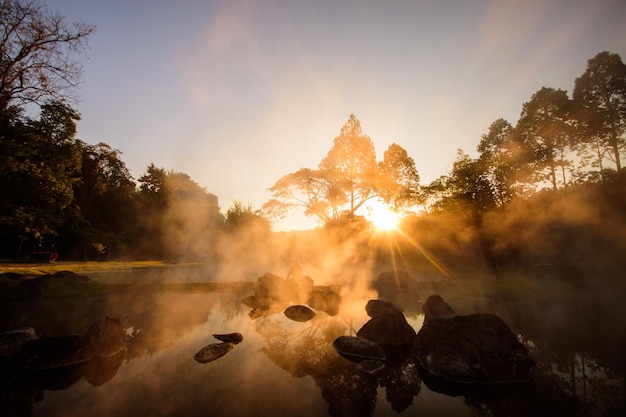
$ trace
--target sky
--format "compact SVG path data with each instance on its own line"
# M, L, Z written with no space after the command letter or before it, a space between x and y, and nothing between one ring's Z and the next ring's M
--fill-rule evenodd
M70 22L79 20L97 27L85 54L78 57L85 71L75 106L83 118L78 124L78 138L92 145L103 141L122 152L122 159L137 180L150 164L185 174L217 197L223 214L235 199L258 210L271 196L269 189L280 177L304 167L315 169L331 147L342 126L353 113L375 144L378 161L391 143L400 144L414 160L423 186L450 171L458 148L476 157L476 147L492 122L502 117L515 125L523 105L543 86L566 90L571 97L575 79L584 73L588 60L604 50L626 57L626 0L530 0L414 1L180 0L43 0L50 10L58 11ZM299 214L275 224L274 230L300 229L316 226Z

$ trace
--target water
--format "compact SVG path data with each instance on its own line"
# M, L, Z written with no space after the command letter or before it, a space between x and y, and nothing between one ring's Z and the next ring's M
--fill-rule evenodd
M461 393L430 387L420 376L415 361L409 358L396 366L368 375L337 354L330 344L341 334L354 334L368 319L364 310L367 295L352 298L346 293L340 314L332 317L321 314L311 321L303 323L291 321L280 313L252 320L247 313L251 310L239 301L244 294L164 292L160 294L44 300L32 304L14 303L1 306L2 330L29 325L43 335L63 335L81 333L102 314L119 318L131 336L127 352L104 363L86 365L54 374L19 373L1 376L2 408L7 415L24 416L275 416L279 415L298 416L493 416L568 415L577 416L624 415L624 332L622 326L578 310L560 310L551 304L532 305L520 301L492 302L485 307L502 317L528 348L536 363L532 383ZM219 342L211 334L241 332L245 340L221 358L204 365L193 360L194 354L207 344ZM424 317L416 312L408 312L408 322L418 332Z

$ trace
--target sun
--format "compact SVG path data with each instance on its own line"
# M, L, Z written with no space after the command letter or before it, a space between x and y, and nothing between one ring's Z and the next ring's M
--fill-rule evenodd
M368 212L367 219L372 223L376 230L381 231L389 231L398 228L399 219L398 215L393 211L386 205L382 204L375 204L368 207Z

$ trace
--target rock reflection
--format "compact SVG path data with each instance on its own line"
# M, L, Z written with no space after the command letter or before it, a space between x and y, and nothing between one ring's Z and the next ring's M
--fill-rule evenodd
M385 388L387 400L395 411L400 412L406 410L420 391L420 380L414 358L409 355L394 366L386 366L372 374L363 371L358 364L349 361L338 354L333 347L333 342L339 337L345 335L349 328L345 320L339 317L317 317L305 325L291 326L280 317L276 318L265 317L255 321L255 328L267 344L260 350L277 365L297 377L311 376L321 391L322 397L327 401L329 414L336 417L365 416L373 415L376 405L378 387Z

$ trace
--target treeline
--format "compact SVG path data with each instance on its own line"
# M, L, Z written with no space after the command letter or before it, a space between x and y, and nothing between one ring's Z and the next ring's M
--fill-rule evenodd
M69 104L82 72L73 55L81 52L94 28L84 24L66 25L62 16L37 3L6 0L0 6L0 51L0 256L15 258L35 252L59 251L63 259L213 259L223 236L232 235L231 242L266 242L271 222L295 209L317 218L325 231L342 240L369 230L362 213L370 201L384 203L404 216L401 235L405 237L405 250L431 254L444 258L491 264L614 262L626 248L626 175L620 163L626 149L626 67L619 55L603 51L588 61L587 69L576 81L571 98L564 90L542 87L524 104L516 125L502 119L495 120L478 142L476 159L460 150L451 172L422 187L414 160L396 143L391 144L377 162L372 140L361 129L360 121L352 114L325 157L316 168L304 168L281 177L270 189L272 197L260 211L236 202L222 215L217 198L184 173L168 171L153 164L136 181L127 170L119 151L104 143L92 145L76 138L76 124L81 115ZM36 117L31 116L33 108L40 110Z
M618 54L601 52L588 61L587 69L576 81L571 98L564 90L542 87L524 105L515 126L502 118L494 121L477 146L478 157L474 159L460 149L452 170L422 189L428 216L408 218L404 226L434 251L453 256L468 254L467 258L494 265L529 263L538 264L602 265L623 264L622 255L626 249L626 174L621 161L626 150L626 66Z
M187 174L165 170L152 164L136 182L129 172L118 151L103 142L92 146L76 138L76 124L79 114L64 102L50 102L41 106L41 114L35 121L16 112L4 118L0 131L3 152L0 156L0 238L2 255L6 257L20 257L35 251L57 251L66 259L107 259L111 256L118 258L203 259L210 255L211 242L215 242L219 234L251 221L263 223L269 232L269 223L253 213L252 209L237 203L224 216L220 211L217 197L198 185Z

